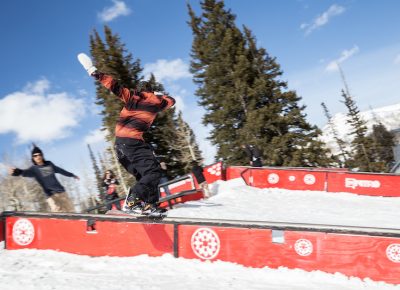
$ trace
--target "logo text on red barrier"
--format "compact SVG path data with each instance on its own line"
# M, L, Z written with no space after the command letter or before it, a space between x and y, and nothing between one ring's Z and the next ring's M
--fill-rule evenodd
M345 178L345 187L354 189L358 187L371 188L380 188L381 184L380 181L376 180L360 180L353 178Z

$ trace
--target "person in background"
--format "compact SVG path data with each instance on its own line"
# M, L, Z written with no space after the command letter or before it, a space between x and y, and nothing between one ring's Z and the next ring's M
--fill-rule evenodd
M166 163L164 161L160 161L161 173L161 178L159 184L161 184L165 183L169 181L167 170L168 170ZM171 195L171 193L168 187L168 185L162 187L164 190L167 196Z
M202 166L195 160L194 159L191 163L192 167L192 172L196 179L196 180L200 187L203 193L204 198L209 198L210 196L210 192L208 184L204 176L203 172L204 170Z
M257 147L253 145L243 144L242 147L250 161L250 166L255 167L262 167L262 161L261 159L262 155L260 151Z
M117 191L117 185L119 185L119 181L111 170L107 170L103 178L103 186L105 189L105 202L109 204L106 205L108 210L109 210L113 209L112 208L113 203L117 209L121 210L120 202L119 200L112 203L109 203L109 202L118 198L119 197Z
M58 173L68 177L72 177L79 180L79 177L55 165L50 161L45 160L42 150L35 145L31 152L33 166L26 169L21 169L13 167L9 169L9 173L13 176L20 176L34 178L39 184L42 187L47 198L46 200L51 212L74 212L74 207L72 202L66 192L64 188L56 178L55 174Z

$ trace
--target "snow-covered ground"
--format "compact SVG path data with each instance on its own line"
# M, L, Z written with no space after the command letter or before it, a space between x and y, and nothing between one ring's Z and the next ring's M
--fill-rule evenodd
M356 226L400 229L400 198L363 196L347 193L332 193L316 191L298 191L279 189L259 189L248 186L240 178L225 182L219 181L212 184L212 190L215 195L208 200L204 200L189 202L169 212L169 217L185 217L219 219L300 223Z
M52 251L34 250L24 250L10 251L4 250L4 244L0 243L0 290L57 289L161 289L165 290L174 289L219 289L311 290L374 289L378 290L395 289L400 290L400 285L391 285L366 279L349 278L341 274L329 274L318 271L308 272L301 270L290 270L285 268L275 269L264 268L260 269L248 268L236 264L224 262L205 262L180 258L176 259L169 255L158 257L149 257L145 255L134 257L89 257ZM168 212L170 217L187 217L263 221L287 222L344 225L391 228L400 228L400 198L387 198L360 196L343 193L332 193L305 191L294 191L275 189L258 189L246 186L240 179L225 182L221 181L212 184L213 195L209 200L189 202Z

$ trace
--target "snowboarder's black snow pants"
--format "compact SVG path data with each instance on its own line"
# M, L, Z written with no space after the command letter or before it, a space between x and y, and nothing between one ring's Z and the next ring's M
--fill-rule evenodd
M153 153L153 151L150 145L141 140L129 138L116 137L115 150L119 161L124 168L136 178L137 182L130 190L130 194L132 194L136 197L146 202L151 203L157 202L159 198L158 193L158 186L161 175L161 168Z

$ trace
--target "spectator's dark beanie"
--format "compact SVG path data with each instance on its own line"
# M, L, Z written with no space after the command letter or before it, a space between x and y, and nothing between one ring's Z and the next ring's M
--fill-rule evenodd
M41 149L34 144L33 146L34 146L31 152L32 160L33 164L36 164L33 158L34 153L35 154L39 154L38 153L42 155L43 157L43 153Z

